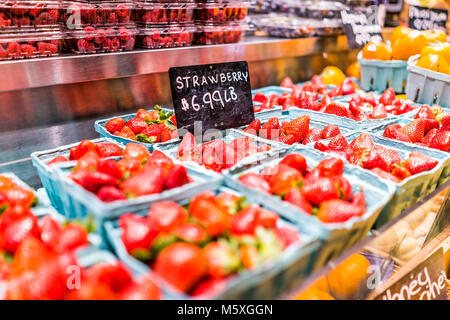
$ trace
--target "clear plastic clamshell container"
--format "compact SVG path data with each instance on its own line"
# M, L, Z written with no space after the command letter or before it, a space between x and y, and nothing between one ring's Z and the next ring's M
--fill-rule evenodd
M137 36L137 41L136 46L140 48L149 49L169 48L191 46L193 41L194 33L196 29L194 26L179 26L157 26L151 27L139 28L139 32Z
M209 2L199 3L194 11L194 16L195 20L200 22L217 23L221 23L233 21L240 21L245 19L247 15L250 4L249 2L235 1L228 2Z
M135 25L128 25L126 26L105 28L101 27L86 26L81 30L77 30L69 31L65 40L64 50L79 54L101 53L110 52L116 52L134 50L137 31Z
M57 56L61 53L64 36L60 31L42 31L38 33L26 32L20 32L4 34L1 34L0 39L0 61L7 60L37 58L53 56Z
M193 20L193 16L195 4L191 3L138 3L133 15L134 20L139 24L154 25L174 23L178 24L183 23L191 23Z
M236 24L223 25L207 24L203 24L197 25L197 29L194 36L194 44L205 45L209 45L231 43L236 43L242 40L243 35L243 31L246 30L246 25Z
M10 0L12 1L5 0L7 1L0 1L0 30L5 29L23 28L44 27L52 27L58 25L60 16L62 12L62 7L58 1L18 1Z
M278 8L279 12L293 16L306 18L317 19L340 19L340 11L348 9L348 7L340 2L334 1L306 1L284 0L275 0L274 2L276 7Z

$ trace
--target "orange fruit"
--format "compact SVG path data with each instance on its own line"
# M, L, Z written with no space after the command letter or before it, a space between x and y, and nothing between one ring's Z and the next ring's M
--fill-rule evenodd
M433 54L429 53L424 55L420 57L416 65L419 67L446 74L450 74L450 69L449 65L445 59L441 56L437 54Z
M334 269L328 273L327 279L331 294L338 299L349 299L358 297L360 292L367 290L366 281L369 275L368 269L371 263L361 254L353 254Z
M293 300L335 300L331 295L324 291L318 289L314 287L311 287L294 297Z
M397 26L393 31L391 35L391 46L397 40L401 37L408 34L408 33L413 30L405 26Z
M409 57L413 55L419 54L423 48L427 45L427 40L423 32L415 30L411 30L408 34L402 36L396 40L392 47L392 58L398 60L408 60Z
M428 43L439 42L447 42L447 37L446 33L441 30L425 30L427 31L423 31Z
M346 77L345 75L338 67L334 66L327 66L327 67L323 69L320 75L324 84L331 85L340 85L344 81Z
M438 54L444 58L447 62L449 65L450 63L450 43L436 42L438 43L433 43L428 45L422 49L421 53L421 57L427 54Z
M370 42L364 46L362 55L364 59L377 60L391 60L392 51L391 50L384 42Z
M359 79L360 77L360 69L361 67L359 63L358 62L354 62L348 66L346 70L346 74L350 77L354 77Z

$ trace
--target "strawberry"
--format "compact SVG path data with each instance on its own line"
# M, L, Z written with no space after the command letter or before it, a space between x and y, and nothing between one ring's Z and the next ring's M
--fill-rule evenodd
M394 102L395 98L395 91L391 88L387 88L382 94L379 99L379 103L385 105L390 105Z
M314 148L321 151L325 152L328 151L328 146L323 143L324 142L318 141L314 144Z
M272 211L265 209L261 208L259 212L258 217L257 224L265 228L271 228L275 227L279 218L278 214Z
M311 128L313 129L310 129L307 135L303 141L303 142L301 143L305 145L309 143L318 141L322 139L322 132L320 129L316 128Z
M271 189L269 184L264 178L262 175L253 172L249 172L239 177L239 182L245 186L249 187L250 188L255 189L264 193L268 193L269 194L271 193Z
M191 223L186 223L179 226L174 229L174 234L179 238L184 241L189 242L200 244L205 242L208 238L208 235L204 228L197 224Z
M215 278L223 278L227 276L236 271L240 264L239 257L231 248L226 242L222 241L210 242L203 250L203 253L205 257L207 265L207 272L210 277Z
M280 87L289 88L293 88L295 86L291 78L290 77L285 77L282 81L281 80Z
M151 155L149 151L145 146L135 143L128 143L125 148L124 153L124 158L129 158L136 159L140 162L143 163L149 159Z
M97 168L100 158L97 153L98 152L92 151L88 151L88 152L84 154L81 158L79 158L75 166L74 170L90 170L94 171L98 169Z
M70 291L66 298L68 300L114 300L118 299L116 295L111 288L110 288L105 284L89 281L84 281L80 289L74 289Z
M190 133L186 133L182 140L182 141L179 146L177 152L177 158L182 161L194 161L198 162L200 159L201 155L201 151L200 147L196 144L194 136Z
M349 115L349 111L345 106L341 104L336 102L331 102L333 103L328 104L325 109L325 113L332 114L343 117L348 117Z
M52 165L56 163L66 162L69 160L65 157L60 155L61 156L57 156L48 162L47 161L47 165L51 166Z
M173 286L177 289L183 292L187 292L191 290L196 283L206 275L208 269L207 260L205 259L203 251L197 246L193 244L178 242L165 247L160 253L156 259L153 270Z
M316 168L322 177L330 177L342 175L342 174L344 170L344 163L342 159L336 158L328 158L330 159L325 159L320 162L319 163L316 167Z
M405 167L399 166L395 166L391 173L395 176L401 180L403 180L411 176L411 174Z
M259 264L259 257L257 248L254 246L246 244L243 244L239 249L239 251L240 257L243 267L250 270L256 268Z
M223 192L221 193L215 197L215 201L218 206L223 210L227 212L229 215L233 215L237 213L240 209L240 207L245 198L246 197L240 197L234 194L227 192Z
M121 291L119 296L120 300L160 300L162 295L161 296L161 291L150 276L146 275L143 275L136 280L132 282Z
M119 166L118 162L115 161L111 159L101 159L98 163L97 167L97 171L108 174L120 180L121 179L123 178L123 173Z
M159 232L169 232L178 226L182 225L187 222L188 216L188 212L183 207L176 203L172 201L161 201L154 204L150 209L147 214L148 218L148 223Z
M349 107L349 111L353 114L353 118L357 121L369 120L369 117L355 102L351 101L350 100Z
M409 158L405 160L405 167L412 175L433 169L438 163L438 161L431 158L417 151L414 151L409 154Z
M120 217L119 221L119 225L121 229L121 239L127 251L131 254L137 250L141 249L148 250L153 240L154 240L158 233L156 229L149 225L148 220L144 217L133 214L128 213Z
M328 139L336 136L341 133L339 127L335 125L328 125L322 130L321 134L323 139Z
M298 231L291 227L285 226L281 227L279 227L275 228L275 231L276 235L281 242L284 250L285 249L295 243L300 241L300 235Z
M106 202L110 202L120 200L126 200L127 198L124 192L116 187L114 186L103 186L98 190L97 195L97 196L101 201Z
M266 152L271 150L271 147L268 145L264 143L261 143L259 148L258 151L261 152ZM294 141L293 139L294 139L292 135L291 138L292 136L292 144Z
M61 234L63 229L61 225L49 216L45 216L38 221L39 227L40 238L43 243L49 248L53 250L57 245Z
M428 119L435 120L435 116L433 112L429 106L427 105L422 105L419 109L417 113L414 118L416 119L420 118L424 119Z
M144 135L148 138L152 138L153 143L159 143L161 140L161 135L162 129L160 125L156 124L151 124L140 133ZM139 134L138 138L140 136Z
M161 143L166 142L171 140L177 136L175 130L173 131L169 129L169 128L165 126L161 131Z
M131 273L125 265L118 261L113 262L104 262L98 263L87 269L85 276L87 281L91 281L94 283L98 283L105 284L115 292L119 292L127 286L133 281Z
M280 126L279 121L277 117L273 117L268 120L264 125L262 125L258 133L259 133L260 137L268 139L272 139L277 138L280 136Z
M192 292L191 297L198 299L210 299L225 289L227 285L227 281L226 279L218 278L209 278L206 280L201 281L197 286L196 286L194 291Z
M71 173L70 175L73 180L87 190L95 193L103 186L109 185L113 186L117 186L119 182L118 179L108 174L96 171L83 170L79 170Z
M309 127L310 117L309 115L305 115L300 117L289 122L288 123L284 128L284 132L288 135L292 134L294 136L295 140L295 141L299 143L303 141L307 135L309 131Z
M243 131L252 134L257 135L258 133L261 128L261 121L258 119L256 119Z
M92 141L86 140L82 140L77 146L70 148L69 159L70 160L77 160L79 159L85 154L89 151L96 151L95 145Z
M392 125L388 125L385 129L383 136L386 137L397 140L411 143L411 141L408 135L404 133L399 130L402 127L398 124L394 124Z
M327 177L319 177L310 182L306 182L301 190L306 199L315 205L318 205L324 201L334 199L340 198L341 194L339 190L339 183L337 183L335 179Z
M119 117L109 120L105 125L105 127L109 133L114 133L117 131L121 131L122 129L125 125L125 121L123 118Z
M253 100L253 101L263 103L267 101L268 99L263 93L259 92L258 92L254 95Z
M373 119L382 119L387 117L387 113L386 108L383 104L379 103L381 104L377 104L373 109L370 115L370 118Z
M99 157L103 158L116 156L120 156L124 153L121 147L113 143L100 143L102 142L95 144L96 151L99 156Z
M355 155L359 157L359 158L365 153L369 154L368 153L373 149L375 145L372 139L369 134L365 133L362 133L350 143L349 147L354 151Z
M16 206L22 206L26 208L28 208L32 206L33 202L35 202L35 196L32 190L25 189L17 186L14 186L4 191L3 190L3 194L6 198L8 202L11 207Z
M440 120L441 124L443 127L450 126L450 113L446 112L448 113L442 113L441 118L440 116Z
M6 220L7 219L3 220L3 216L6 212L2 214L2 231L0 235L0 246L6 251L10 253L14 253L17 249L21 242L26 238L31 236L39 238L39 230L38 221L36 217L30 211L26 211L22 213L15 216L12 221L6 224Z
M406 134L410 139L413 143L422 141L424 137L425 127L425 122L423 119L419 118L414 120L410 123L404 126L400 129L400 131Z
M435 119L424 119L424 135L426 135L430 130L435 128L438 129L439 129L440 125L439 121Z
M347 95L355 93L355 89L356 85L353 81L352 79L347 77L344 80L340 86L341 87L342 95Z
M400 183L401 181L399 178L377 167L370 170L370 171L376 175L384 179L392 181L396 183Z
M432 148L438 149L444 151L449 151L450 149L450 131L443 131L435 134L430 140L429 146Z
M165 189L170 189L182 186L190 182L187 169L184 166L177 164L171 168L166 177L165 182Z
M135 140L136 137L135 134L130 127L126 126L124 126L121 131L117 131L113 134L119 136L123 138L134 140Z
M303 183L303 177L301 173L296 169L287 165L283 164L279 164L274 170L275 171L273 174L269 175L267 179L269 183L271 190L273 194L282 196L288 192L293 186L297 186L301 187Z
M63 229L59 238L55 251L59 253L69 252L78 248L84 246L88 244L88 232L80 225L76 223L68 223Z
M350 183L346 178L341 175L342 176L335 177L335 183L339 185L340 200L341 199L349 201L353 198L353 191L352 187Z
M422 141L425 145L429 146L431 142L436 135L439 131L438 129L434 128L435 129L431 129L426 135Z
M325 201L320 205L317 216L321 221L329 223L341 222L345 222L353 217L358 217L362 216L365 212L365 207L357 205L338 199L331 200Z
M208 234L214 237L219 235L226 231L229 227L230 223L229 217L226 211L225 211L216 203L214 195L207 193L201 193L192 199L189 205L189 211L192 217L204 227Z
M231 226L230 230L231 234L236 235L250 234L250 235L254 234L259 218L260 206L252 204L241 211L231 217Z
M136 114L136 118L146 121L153 121L158 119L156 118L148 111L144 109L139 109Z
M339 134L337 135L331 139L326 148L326 150L337 151L346 151L349 145L346 139L342 134Z
M284 201L285 201L301 209L307 213L312 215L313 209L313 208L311 204L306 199L300 189L296 187L292 187L287 193L285 197L284 196Z
M305 157L301 154L297 153L290 153L284 157L280 163L280 164L284 164L289 166L300 171L303 176L307 173L307 165Z
M292 135L284 135L280 136L278 141L288 145L291 145L295 143L295 137Z
M137 118L133 118L129 120L128 121L126 125L126 126L130 128L135 135L139 134L140 133L145 129L146 129L148 125L144 120Z
M164 172L162 168L158 167L153 167L147 166L143 170L127 179L120 184L120 189L128 195L137 197L143 195L159 193L163 191L164 185Z

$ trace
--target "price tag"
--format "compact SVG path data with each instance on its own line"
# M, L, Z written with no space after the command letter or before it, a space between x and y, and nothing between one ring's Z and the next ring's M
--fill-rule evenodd
M448 11L444 9L438 9L416 6L409 6L409 27L415 29L420 30L439 29L447 33L446 24L448 17Z
M200 132L194 132L194 126L201 126L201 133L213 128L221 130L243 126L253 122L254 116L251 89L247 61L202 65L170 68L169 73L172 96L178 129L185 129L195 134Z
M359 49L369 42L374 41L383 41L381 28L378 22L376 10L369 10L365 12L357 9L350 10L345 10L341 11L341 17L348 43L350 49Z
M444 267L444 259L443 248L441 247L427 259L416 267L411 271L396 282L381 294L377 296L376 300L447 300L447 290L446 275Z

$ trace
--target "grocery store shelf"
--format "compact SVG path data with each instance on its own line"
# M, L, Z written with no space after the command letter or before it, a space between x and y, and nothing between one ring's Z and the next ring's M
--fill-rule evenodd
M71 55L42 59L0 62L0 74L9 75L8 80L0 82L0 91L7 91L57 85L116 78L127 77L156 73L167 72L170 67L201 64L226 62L244 60L250 62L316 54L324 52L331 52L348 50L347 43L345 36L338 37L291 39L280 39L256 37L249 37L244 41L236 44L232 44L151 50L141 50L111 54L79 55Z

